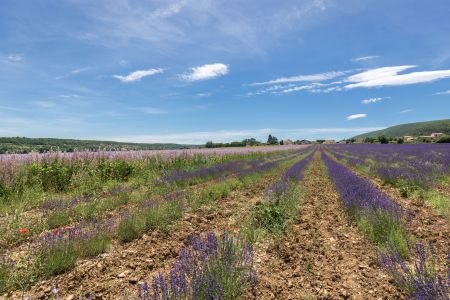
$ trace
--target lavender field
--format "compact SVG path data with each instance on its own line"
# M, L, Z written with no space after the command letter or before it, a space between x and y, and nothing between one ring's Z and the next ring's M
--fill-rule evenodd
M449 299L450 228L449 217L450 185L450 147L444 144L404 145L345 145L276 146L217 149L154 151L57 153L0 156L0 294L6 299L333 299L339 298L432 299Z

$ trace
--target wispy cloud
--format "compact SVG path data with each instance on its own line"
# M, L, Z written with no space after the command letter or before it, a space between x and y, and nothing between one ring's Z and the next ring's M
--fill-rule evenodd
M404 114L408 113L412 111L412 109L404 109L406 110L399 111L398 114Z
M212 79L221 76L223 76L229 73L229 67L222 63L216 63L212 64L207 64L200 66L191 68L191 69L188 73L180 75L180 78L187 81L196 81Z
M367 117L367 114L352 114L354 115L350 115L345 118L348 120L352 120L360 118L363 118Z
M385 67L374 69L353 75L348 78L348 82L354 82L343 87L349 89L361 87L369 88L372 87L393 86L397 86L413 84L424 83L446 78L450 78L450 70L422 71L405 74L400 74L398 73L417 66L412 65L406 65L400 66Z
M307 128L285 129L270 128L243 130L229 130L207 131L176 133L148 135L121 136L117 137L106 137L100 139L127 142L161 143L202 144L210 140L218 142L228 142L253 137L262 141L266 140L268 134L274 134L280 138L301 139L305 138L309 139L324 138L341 138L345 136L353 135L383 129L386 127L351 127L349 128Z
M123 76L124 75L114 75L113 77L118 79L123 82L131 82L138 81L145 77L150 76L164 72L163 71L163 69L159 68L151 68L153 69L144 70L140 70L132 72L127 75Z
M22 55L18 54L9 54L7 57L8 60L12 62L19 62L23 60L25 58Z
M317 82L324 81L332 79L346 75L347 71L333 71L329 72L315 74L305 75L300 75L288 77L282 77L267 81L263 82L258 82L250 84L252 85L265 85L280 84L300 82Z
M371 98L365 99L360 102L363 104L369 104L373 103L380 102L386 99L389 99L389 97L377 97L375 98Z
M351 61L356 62L367 61L372 60L380 57L376 55L370 55L372 56L367 56L359 57L351 59Z
M56 79L61 79L66 78L70 76L75 75L92 70L92 67L82 67L80 68L79 68L72 70L69 72L61 76L56 77Z
M206 93L197 93L196 96L201 98L208 97L209 97L213 94L209 92Z
M432 95L446 95L450 94L450 90L446 90L448 91L438 92Z

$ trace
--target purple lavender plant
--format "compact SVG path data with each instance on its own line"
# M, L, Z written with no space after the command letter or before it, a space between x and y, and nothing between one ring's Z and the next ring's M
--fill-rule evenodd
M189 246L181 250L178 260L173 264L168 277L160 273L153 278L152 287L152 291L150 291L147 283L145 282L139 286L138 297L140 299L166 300L171 299L235 299L241 296L246 287L255 283L256 279L253 267L253 251L251 246L225 233L218 238L214 233L210 232L203 236L194 236L189 239Z

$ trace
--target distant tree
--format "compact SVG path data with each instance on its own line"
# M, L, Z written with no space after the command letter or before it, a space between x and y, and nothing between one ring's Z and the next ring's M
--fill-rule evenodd
M317 143L321 144L326 141L322 139L318 139L320 140L316 140Z
M378 141L382 144L387 144L389 143L389 139L384 135L382 135L378 137Z
M375 139L370 137L366 137L364 140L364 143L368 143L373 144L375 141Z
M205 146L207 148L214 148L214 145L212 141L208 141Z
M245 139L241 142L246 145L253 146L259 145L262 143L258 141L254 138L247 138L249 139Z
M267 144L271 145L275 145L278 144L278 138L275 138L277 137L270 135L272 134L269 134L267 142Z
M439 143L450 143L450 136L444 136L446 137L442 137L436 142Z
M397 140L397 144L403 144L404 143L404 139L402 138L398 138Z
M284 145L284 141L282 139L280 142L280 145Z

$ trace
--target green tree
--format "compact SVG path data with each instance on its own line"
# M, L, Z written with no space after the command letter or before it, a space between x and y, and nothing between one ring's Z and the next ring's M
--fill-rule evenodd
M389 140L385 135L382 135L378 137L378 141L382 144L388 144Z
M278 138L275 138L277 137L270 135L272 134L269 134L267 142L267 144L271 145L275 145L278 144Z

